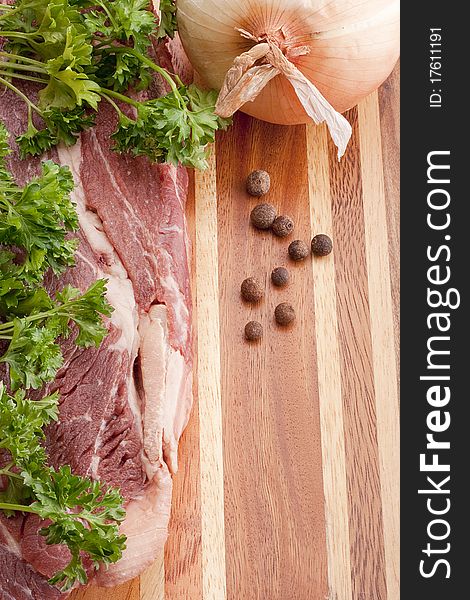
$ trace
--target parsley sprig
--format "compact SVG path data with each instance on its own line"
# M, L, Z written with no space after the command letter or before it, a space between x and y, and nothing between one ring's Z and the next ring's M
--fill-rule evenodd
M9 515L19 512L36 514L42 519L51 522L39 531L46 539L46 544L62 544L67 546L71 556L69 564L49 580L50 585L59 585L63 591L70 589L76 582L87 583L87 576L83 561L83 555L87 555L96 569L101 564L109 564L119 559L125 546L125 536L119 534L119 524L124 518L123 499L116 489L104 486L98 482L72 474L69 466L62 466L57 470L47 465L45 451L41 442L44 438L43 427L58 418L58 393L34 401L27 399L21 389L11 396L0 381L0 448L7 451L12 460L0 470L0 475L9 479L6 491L0 493L0 509Z
M159 38L163 38L167 36L173 38L175 33L177 30L176 9L176 5L174 0L160 0L159 11L160 9L160 22L157 37Z
M177 163L198 168L206 167L207 144L214 140L216 129L227 127L229 120L218 117L214 112L217 95L215 91L203 91L194 86L184 86L177 75L171 74L151 60L148 54L152 36L157 39L168 35L173 36L176 29L176 8L173 0L162 0L159 26L149 7L149 0L17 0L15 8L0 15L0 36L8 40L5 50L0 51L0 83L21 96L28 108L27 129L16 139L22 156L39 155L60 142L70 146L75 143L80 132L93 125L99 103L105 98L118 112L118 125L113 137L116 151L146 156L152 161ZM148 88L153 72L158 74L169 84L170 92L162 98L138 100L128 94L131 88L138 91ZM15 79L37 82L39 90L37 100L30 97L17 87ZM123 112L122 105L127 105L132 111ZM37 117L42 124L37 126Z
M99 346L107 331L102 321L103 315L110 316L111 308L105 299L106 281L98 280L84 293L70 286L66 286L51 296L43 285L43 278L49 270L58 275L73 264L77 241L69 236L78 228L77 214L70 197L74 184L69 169L48 161L42 164L42 173L22 187L17 185L6 164L6 158L10 151L7 131L0 122L0 339L4 345L0 361L8 365L11 394L0 380L0 449L7 452L7 462L0 469L1 487L0 508L8 517L17 512L32 513L51 523L39 530L48 544L65 544L70 552L70 563L50 579L50 583L66 591L77 582L86 583L87 577L83 562L84 556L88 556L95 568L119 560L125 545L125 537L119 534L119 524L124 518L123 500L117 490L73 474L67 465L55 469L47 464L47 456L43 443L45 426L58 419L58 392L34 401L27 397L26 391L52 381L63 364L62 352L58 340L74 335L74 343L80 347Z
M52 297L41 284L48 269L58 275L68 267L73 266L77 240L67 236L78 228L78 219L70 194L73 188L73 180L69 169L49 161L43 162L41 174L22 187L18 186L7 168L5 159L9 152L7 129L0 123L0 339L8 342L7 348L0 357L0 361L8 365L11 386L14 391L20 387L36 389L53 380L63 363L62 351L58 341L75 334L75 344L82 347L99 346L107 331L101 316L110 316L112 309L105 297L106 285L105 280L96 280L84 294L71 286L66 286Z

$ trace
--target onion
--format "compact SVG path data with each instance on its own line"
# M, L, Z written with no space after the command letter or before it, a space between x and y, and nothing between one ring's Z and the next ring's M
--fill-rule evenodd
M280 124L301 124L313 119L316 124L326 121L341 158L351 135L351 126L341 114L379 86L392 70L399 54L399 0L177 0L178 27L184 48L193 66L207 85L220 90L216 111L221 116L230 116L238 109L262 120Z

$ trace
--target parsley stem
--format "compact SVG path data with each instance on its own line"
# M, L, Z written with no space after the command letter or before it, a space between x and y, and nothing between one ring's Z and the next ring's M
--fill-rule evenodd
M0 469L0 477L5 476L11 478L23 480L23 478L20 474L10 471L11 467L14 466L13 463L11 463L2 469Z
M30 64L36 65L37 66L44 67L44 63L28 57L15 54L8 52L0 51L0 56L2 56L13 59Z
M107 6L99 0L97 0L97 4L103 9L112 25L114 30L118 30L119 28L115 21L114 20Z
M21 92L18 88L5 79L1 77L0 78L0 82L12 91L22 98L27 105L35 106L29 99L26 95Z
M15 13L19 8L20 7L13 7L12 5L8 5L0 4L0 10L4 10L6 14L0 15L0 21L3 19L8 17Z
M106 100L110 101L109 95L110 96L126 103L136 108L140 107L141 103L138 102L129 97L109 89L105 91L106 90L101 89L100 93ZM122 112L116 104L112 102L110 102L121 114Z
M42 79L25 75L18 73L13 73L6 71L1 71L0 69L0 75L2 75L6 77L11 77L24 80L31 81L37 83L41 83L46 84L49 82L46 80ZM3 82L5 86L6 85L5 80L2 79L2 84Z
M80 297L67 301L46 311L45 311L22 317L21 320L23 323L27 323L35 321L40 321L48 317L53 316L66 317L71 318L69 310L80 298ZM7 322L0 325L0 339L11 339L11 337L5 337L1 334L8 334L9 332L14 330L14 322Z
M1 37L16 38L22 39L36 36L38 34L35 32L29 32L31 33L24 32L6 31L0 30L0 33ZM11 12L10 14L7 16L10 16ZM2 18L0 15L0 19Z
M31 506L18 504L2 503L0 501L0 509L3 510L8 510L26 512L33 513L37 512Z
M16 62L12 62L0 61L0 65L2 69L10 69L28 71L35 72L43 74L47 74L44 68L31 64L31 65L20 64ZM12 73L11 76L16 78L16 73Z
M30 108L42 116L42 111L24 94L15 86L5 79L0 76L0 82L4 85L9 89L17 94L27 104L28 108ZM0 70L0 75L2 74Z
M161 75L169 84L171 89L182 103L185 105L184 100L179 92L178 87L171 75L163 68L156 64L151 60L133 48L127 47L121 47L115 49L118 51L131 54L137 58L153 70Z
M103 98L115 109L119 116L124 114L119 107L111 98L108 93L109 89L108 92L100 92Z

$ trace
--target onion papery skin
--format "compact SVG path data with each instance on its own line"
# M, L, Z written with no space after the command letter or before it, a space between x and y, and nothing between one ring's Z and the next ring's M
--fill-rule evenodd
M377 88L391 72L399 56L399 0L177 0L177 13L179 32L185 50L193 66L207 86L217 89L221 88L226 74L236 57L251 48L256 43L242 37L238 29L242 29L257 37L269 36L276 39L282 51L300 46L309 46L310 53L288 59L307 77L338 112L344 112ZM268 122L287 125L311 122L289 81L280 74L270 81L253 102L244 103L241 111Z

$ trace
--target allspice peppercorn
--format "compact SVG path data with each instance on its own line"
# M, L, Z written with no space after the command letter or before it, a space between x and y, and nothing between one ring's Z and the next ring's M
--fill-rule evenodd
M300 261L305 259L309 254L309 249L307 245L301 240L295 240L289 244L288 253L291 259L295 261Z
M275 309L275 319L278 324L283 326L288 325L295 320L295 313L294 309L291 304L285 302L278 305Z
M331 253L333 246L332 241L328 235L322 234L317 234L312 240L311 245L311 249L313 254L319 256L325 256Z
M276 217L276 210L274 206L266 203L256 205L251 212L250 217L251 222L255 228L263 230L269 229L272 225Z
M284 215L276 217L272 225L272 230L275 235L279 237L286 237L291 234L294 228L294 223L291 217Z
M255 321L249 321L245 326L244 331L246 340L250 341L254 341L258 340L262 337L263 333L263 327L259 322Z
M287 285L289 281L289 271L284 267L277 267L272 271L271 275L271 279L273 284L278 287L283 287Z
M241 285L241 294L244 300L248 302L254 303L258 302L263 298L264 294L263 288L259 282L254 278L251 277L244 280Z
M246 189L248 193L252 196L258 197L267 194L270 188L270 178L269 174L265 171L261 170L255 170L248 175L246 182Z

